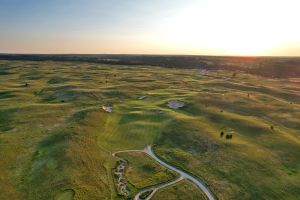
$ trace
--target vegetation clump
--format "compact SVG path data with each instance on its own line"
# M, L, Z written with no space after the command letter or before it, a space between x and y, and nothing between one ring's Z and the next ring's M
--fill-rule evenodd
M232 134L227 134L226 137L226 139L232 139L233 135L232 137Z
M224 135L224 132L222 130L220 133L220 134L221 139Z

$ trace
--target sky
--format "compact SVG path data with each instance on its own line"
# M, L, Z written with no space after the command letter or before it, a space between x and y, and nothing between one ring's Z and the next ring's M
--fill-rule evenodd
M294 0L104 0L0 0L0 53L82 53L105 54L182 54L203 55L290 56L300 56L300 0Z

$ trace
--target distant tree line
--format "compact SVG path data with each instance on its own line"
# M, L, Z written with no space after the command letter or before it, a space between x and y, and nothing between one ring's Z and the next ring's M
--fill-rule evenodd
M128 65L146 65L167 67L176 68L195 68L211 70L215 70L220 69L234 71L242 71L267 77L285 78L294 77L300 77L300 57L250 57L218 56L203 56L157 55L125 55L111 54L113 55L105 54L70 54L66 55L52 54L45 55L27 54L0 54L0 60L20 60L43 61L51 60L52 61L68 61L85 62L109 64Z

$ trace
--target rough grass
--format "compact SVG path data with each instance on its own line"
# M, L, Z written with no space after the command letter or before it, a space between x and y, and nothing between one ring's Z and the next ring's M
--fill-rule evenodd
M121 153L117 155L127 161L128 161L129 165L127 170L126 171L126 177L130 184L136 188L141 189L145 187L154 185L172 180L176 177L176 174L173 172L164 167L159 164L154 160L146 155L146 154L138 152L132 152L128 153Z
M299 85L299 78L287 79L264 78L239 72L234 79L232 73L224 71L201 71L194 69L177 69L154 67L118 66L80 62L62 62L0 61L0 157L6 159L0 159L0 199L18 200L23 199L73 199L77 200L88 199L125 199L116 193L111 172L116 163L111 155L112 151L131 149L142 149L149 144L156 144L155 150L158 155L170 163L189 172L205 181L219 199L300 199L300 173L299 156L300 149L299 130L300 126ZM131 181L137 188L167 180L171 177L146 157L128 154L128 160L132 162ZM193 198L192 186L185 184L163 190L156 199L168 197L176 199ZM164 103L171 99L180 99L187 103L185 108L176 110L169 109ZM113 113L105 113L101 107L108 103L113 104ZM230 140L220 137L220 131L232 134L234 139ZM136 100L145 94L150 100ZM154 113L156 109L164 110L163 114ZM29 83L25 88L24 83Z
M0 93L0 99L3 99L15 97L16 96L12 93L14 92L8 91L3 91L1 92Z
M14 128L13 127L11 124L11 120L12 121L14 116L17 111L17 109L13 108L9 108L5 109L0 109L0 131L8 131Z
M53 77L50 79L49 79L47 83L50 84L60 84L64 83L69 79L65 78L59 76L55 76Z
M202 192L199 188L198 188L192 183L186 180L183 180L178 183L174 185L170 186L159 191L153 196L153 200L163 200L161 199L168 200L188 200L186 199L193 200L207 200L207 197Z

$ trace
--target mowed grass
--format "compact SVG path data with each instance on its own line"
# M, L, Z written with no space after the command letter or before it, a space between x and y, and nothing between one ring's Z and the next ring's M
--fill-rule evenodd
M116 192L111 171L116 164L110 153L118 150L141 149L150 144L155 144L155 150L158 155L170 163L204 180L219 199L300 199L300 181L300 104L299 79L270 79L238 72L234 78L229 71L204 71L193 69L176 69L147 66L118 66L88 63L62 62L0 61L0 157L6 159L0 159L0 199L67 199L123 199ZM129 177L136 189L168 180L172 176L146 156L125 154L132 166ZM190 183L183 182L157 193L155 198L163 199L168 197L172 199L202 198L198 194ZM179 99L187 103L183 109L173 110L166 107L165 102L172 99ZM113 113L105 113L101 107L106 104L113 104ZM221 132L234 135L230 141L220 137ZM148 96L148 100L137 100L142 95ZM157 108L165 112L161 114L154 113Z
M114 113L110 114L106 114L108 118L99 136L99 141L106 149L111 150L142 149L147 145L152 144L157 138L161 131L171 118L166 114L160 115L154 113L155 106L147 106L151 102L142 102L140 103L133 100L131 104L131 101L127 102L127 105L116 105L114 108Z

